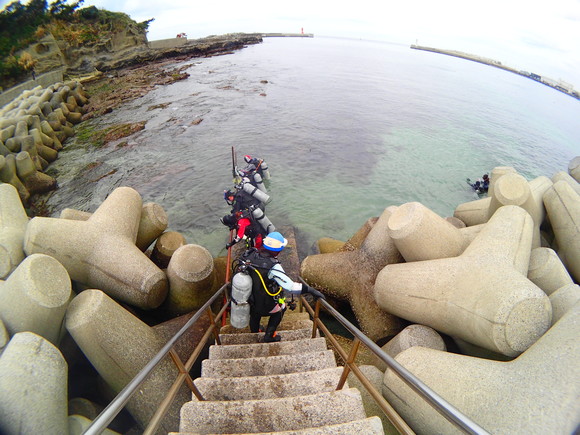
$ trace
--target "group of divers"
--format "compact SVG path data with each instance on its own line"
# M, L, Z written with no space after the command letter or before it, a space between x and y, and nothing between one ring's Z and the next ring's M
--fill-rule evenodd
M264 184L264 180L270 180L269 165L262 159L244 155L244 168L238 168L234 161L233 165L234 187L224 191L224 199L231 208L230 213L219 220L236 234L226 246L230 251L235 244L243 242L246 248L242 254L231 263L234 274L231 285L231 310L230 323L237 328L244 328L249 326L252 333L265 332L263 342L276 342L281 340L281 336L276 331L287 308L294 309L294 295L309 293L315 298L326 298L319 291L303 283L294 282L285 272L277 257L288 242L266 216L265 209L270 197ZM479 195L487 193L489 186L489 176L485 173L482 178L472 183L468 177L467 182ZM261 317L268 317L268 322L266 326L261 325ZM292 296L290 301L285 300L288 293Z
M239 329L249 326L252 333L264 332L263 342L279 342L282 338L276 331L287 308L294 309L294 295L310 293L314 298L326 298L319 291L303 283L294 282L285 272L277 257L289 241L277 230L265 214L265 208L270 199L263 181L271 178L265 160L245 155L243 169L233 165L234 187L224 191L224 199L231 208L230 213L220 219L222 223L236 234L226 246L230 251L235 244L243 242L246 248L242 254L232 262L233 272L231 287L231 307L230 324ZM261 317L268 317L267 326L261 325ZM286 293L291 296L291 301L286 301Z

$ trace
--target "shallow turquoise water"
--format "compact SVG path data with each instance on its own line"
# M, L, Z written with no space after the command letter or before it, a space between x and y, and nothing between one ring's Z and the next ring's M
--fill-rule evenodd
M442 216L450 216L458 204L475 199L464 178L474 179L497 166L513 166L528 179L567 170L568 162L580 152L580 102L531 80L484 65L386 43L328 38L271 38L230 55L188 61L190 79L159 88L94 122L102 126L123 122L147 121L146 129L129 138L129 147L88 150L71 145L63 150L54 166L59 172L59 188L47 202L54 216L66 207L93 211L116 186L127 185L139 191L145 200L160 203L168 213L170 229L184 233L188 242L203 245L214 255L221 253L227 232L218 219L228 211L221 192L231 185L231 146L235 146L240 159L246 152L266 159L273 177L268 186L273 199L266 211L275 226L294 225L304 252L321 236L346 240L370 217L379 215L388 206L418 200ZM104 162L98 169L84 174L79 169L93 162ZM148 110L152 105L171 103L166 109ZM111 171L117 171L95 182L91 181ZM204 119L198 126L190 123L197 118Z

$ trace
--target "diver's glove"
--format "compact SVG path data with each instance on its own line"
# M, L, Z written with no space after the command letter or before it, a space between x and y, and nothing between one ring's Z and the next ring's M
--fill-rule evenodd
M241 239L236 236L232 241L226 244L226 249L228 249L240 241Z
M324 294L310 286L303 284L302 293L304 294L308 293L312 295L315 299L321 299L326 300L326 298Z

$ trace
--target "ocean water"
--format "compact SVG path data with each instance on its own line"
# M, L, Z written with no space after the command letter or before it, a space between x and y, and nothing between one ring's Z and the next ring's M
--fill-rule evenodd
M379 216L386 207L417 200L442 216L451 216L458 205L477 198L465 181L467 177L475 179L497 166L511 166L528 179L567 170L569 161L580 153L580 101L518 75L473 62L383 42L316 37L312 38L264 38L264 42L228 55L186 61L175 65L188 65L189 79L157 89L92 122L98 128L122 122L146 121L146 129L128 138L128 146L96 149L72 140L53 165L58 172L59 189L48 196L47 206L54 217L67 207L93 212L115 187L132 186L142 195L144 202L155 201L168 212L169 229L183 233L188 242L203 245L215 256L225 254L226 229L218 219L229 211L221 193L232 185L231 149L234 145L239 161L245 153L264 158L273 177L267 185L272 199L265 211L275 226L292 225L296 230L300 251L305 255L320 236L346 240L370 217ZM166 108L152 109L152 105L169 104Z

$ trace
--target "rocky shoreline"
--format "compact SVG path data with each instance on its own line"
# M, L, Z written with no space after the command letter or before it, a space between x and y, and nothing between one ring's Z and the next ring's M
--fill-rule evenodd
M263 42L260 34L229 34L192 40L178 47L163 49L152 49L145 46L139 46L119 52L109 52L82 62L89 69L98 68L90 75L57 83L45 89L39 86L21 94L10 103L0 108L0 181L13 184L17 187L23 204L29 209L31 215L45 215L46 211L42 200L38 201L38 196L58 188L58 179L44 172L50 169L49 164L56 159L66 140L75 134L75 124L112 112L116 107L145 95L157 86L167 85L185 79L189 76L185 71L189 66L174 67L176 63L195 58L230 54L249 45ZM138 123L132 125L116 125L102 132L88 133L104 143L130 135L144 127ZM17 156L27 161L21 151L27 151L34 164L21 163L18 170Z
M119 105L140 97L144 95L156 86L169 84L187 78L188 74L182 71L188 67L176 68L171 68L172 64L195 58L229 54L248 45L257 44L263 42L260 34L231 34L210 37L189 41L182 46L165 49L145 49L116 60L111 60L104 64L95 66L100 71L105 72L80 80L90 97L89 105L84 120L110 112Z

